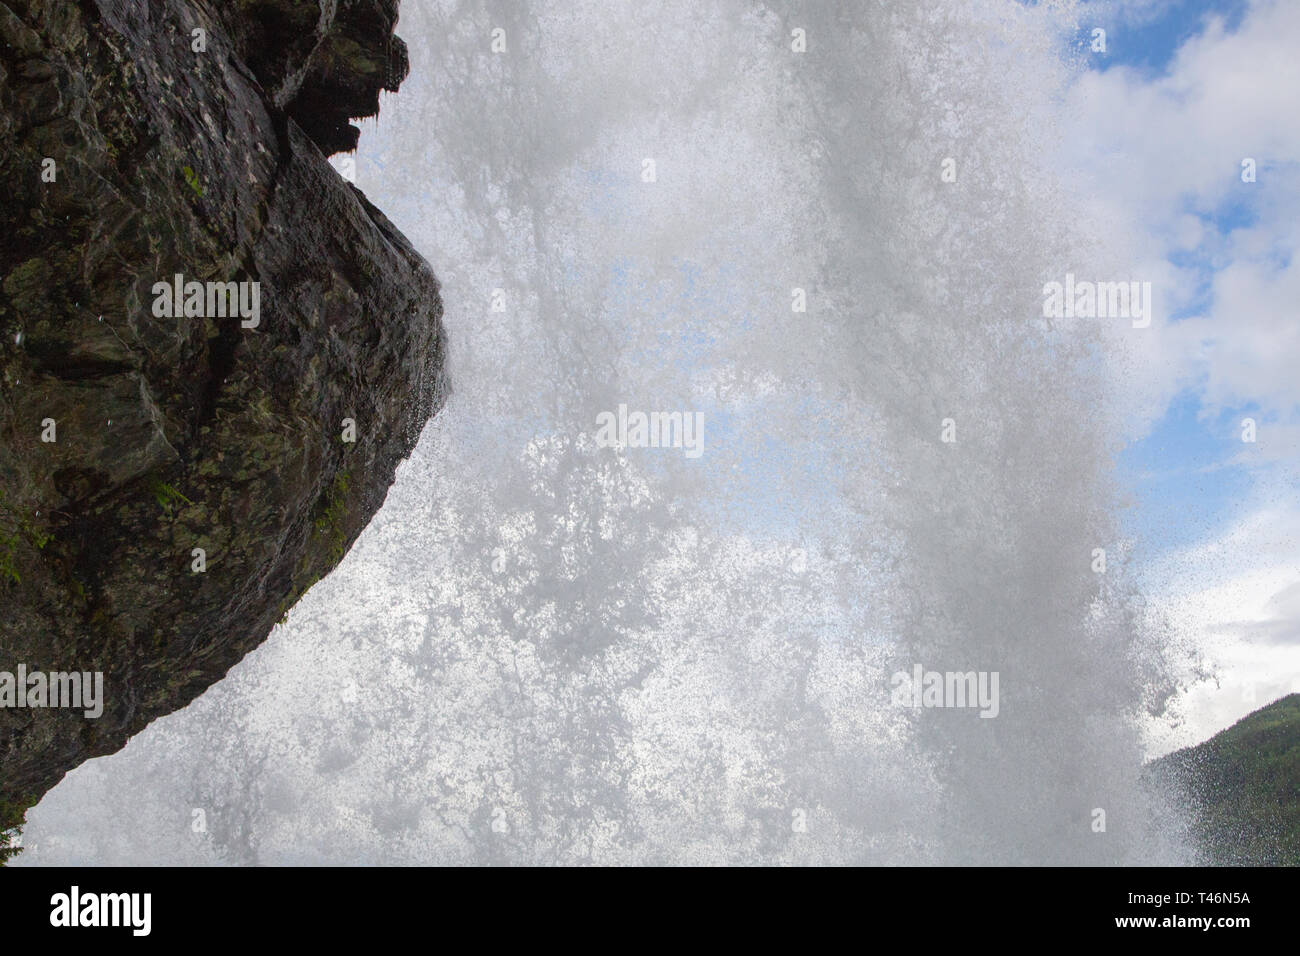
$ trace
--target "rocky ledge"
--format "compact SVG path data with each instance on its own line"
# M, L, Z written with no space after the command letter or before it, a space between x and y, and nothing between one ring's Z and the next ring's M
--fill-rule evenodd
M0 809L29 807L66 772L92 756L111 753L152 720L186 705L262 641L303 592L334 567L383 501L394 472L445 395L440 299L434 274L398 231L325 161L327 155L356 146L350 119L377 113L379 91L395 89L407 72L406 47L392 35L398 0L0 0L0 405ZM103 674L102 713L52 704L56 683L31 674Z

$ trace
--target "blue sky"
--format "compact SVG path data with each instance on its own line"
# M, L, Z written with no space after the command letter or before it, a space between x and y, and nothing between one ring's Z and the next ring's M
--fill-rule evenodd
M1193 545L1229 523L1251 487L1251 480L1247 466L1228 464L1239 448L1236 416L1207 416L1196 391L1190 388L1179 395L1148 436L1126 447L1120 459L1121 476L1127 486L1135 489L1136 501L1124 514L1125 528L1137 540L1139 557L1150 558L1166 550Z
M1131 18L1119 32L1108 31L1107 55L1096 59L1094 68L1103 71L1120 66L1132 68L1148 75L1159 74L1165 70L1177 51L1188 39L1201 33L1208 16L1222 16L1228 29L1235 30L1250 7L1246 0L1161 0L1157 4L1147 3L1112 4L1095 0L1084 0L1084 8L1122 7L1131 11ZM1092 24L1088 24L1080 33L1082 45L1090 42Z

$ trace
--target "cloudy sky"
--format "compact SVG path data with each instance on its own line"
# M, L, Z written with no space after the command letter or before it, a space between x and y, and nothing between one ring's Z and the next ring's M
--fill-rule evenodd
M1300 4L1285 0L1100 0L1081 8L1078 50L1089 67L1060 104L1067 117L1060 162L1114 233L1107 237L1133 266L1133 277L1155 282L1157 317L1150 328L1119 331L1124 362L1115 383L1126 431L1120 475L1135 494L1126 518L1154 605L1182 633L1193 637L1219 678L1190 686L1182 703L1183 726L1158 732L1151 743L1157 752L1207 737L1258 707L1300 687L1300 498L1296 496L1300 405L1300 268L1294 256L1300 225L1300 66ZM1094 28L1106 29L1106 52L1090 49ZM1256 422L1256 442L1242 441L1244 419ZM1255 182L1242 181L1245 160L1254 160Z

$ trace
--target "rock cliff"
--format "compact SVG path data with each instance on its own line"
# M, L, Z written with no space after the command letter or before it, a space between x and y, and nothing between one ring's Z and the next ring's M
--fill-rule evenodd
M396 470L445 394L439 286L428 266L384 216L330 166L325 156L357 144L349 119L377 113L380 90L394 90L407 73L406 47L393 34L398 0L0 0L0 479L0 672L103 672L103 714L93 720L74 708L0 706L0 805L29 806L79 762L115 751L150 721L186 705L260 642L302 593L336 564L382 502Z

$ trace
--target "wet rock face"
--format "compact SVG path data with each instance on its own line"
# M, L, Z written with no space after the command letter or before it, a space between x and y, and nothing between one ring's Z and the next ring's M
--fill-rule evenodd
M348 120L377 114L379 90L395 91L409 70L405 44L392 33L398 14L398 0L243 0L227 2L213 4L241 56L276 106L288 113L326 154L355 149L359 132Z
M326 162L325 154L356 145L348 119L376 112L380 89L394 89L406 73L406 48L392 34L397 0L0 0L0 385L0 705L4 672L103 672L103 715L89 720L78 708L0 706L0 803L28 805L84 759L115 751L148 722L188 703L258 644L302 593L335 565L382 502L396 469L445 395L440 301L435 276L395 228Z

